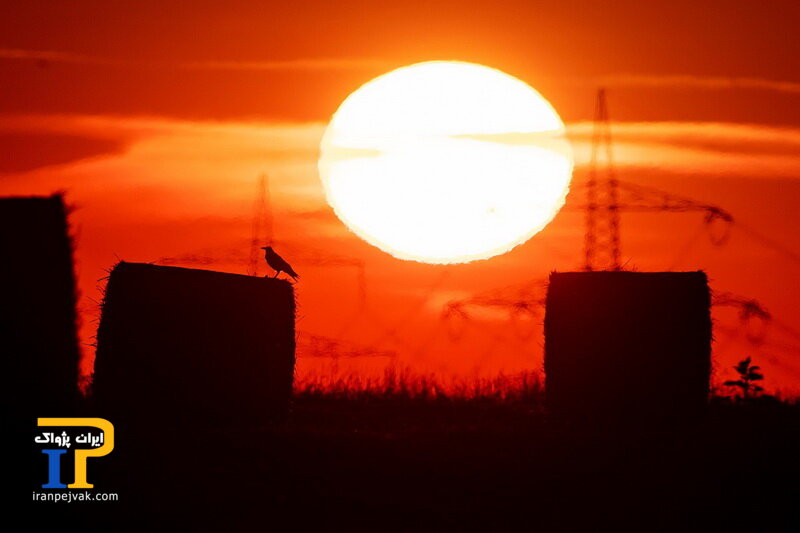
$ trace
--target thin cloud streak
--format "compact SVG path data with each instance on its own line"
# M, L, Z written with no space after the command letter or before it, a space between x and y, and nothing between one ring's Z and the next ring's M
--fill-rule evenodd
M250 71L287 71L291 70L322 71L330 70L334 71L347 70L355 70L381 68L387 68L393 66L391 62L379 59L361 58L312 58L308 59L257 61L215 61L195 62L179 64L179 68L195 70L227 70Z
M194 184L215 181L214 173L224 168L225 174L239 181L264 171L285 175L284 193L310 201L303 209L313 210L322 194L316 176L316 162L319 155L319 143L326 125L318 122L296 123L189 121L152 117L62 116L29 115L6 117L0 121L0 132L69 134L110 139L125 143L130 153L125 157L67 165L65 171L72 169L76 173L99 170L96 165L119 167L116 172L127 175L131 170L130 164L145 165L137 174L136 182L183 183L181 175L192 172ZM705 122L621 122L612 124L616 164L621 168L649 168L667 172L703 174L707 176L800 179L800 129L749 124ZM577 169L585 168L590 160L592 123L567 123L566 134L571 143ZM484 136L483 141L515 145L537 144L541 141L537 136L523 133ZM162 181L165 175L175 176L172 180Z
M202 61L188 62L166 61L140 61L108 58L57 51L16 49L0 49L0 59L15 60L28 60L106 66L122 66L156 68L166 68L186 70L221 71L345 71L391 67L394 64L388 61L374 58L305 58L282 60L244 61Z
M679 173L701 173L708 176L800 179L800 129L749 124L713 122L621 122L612 124L613 147L615 164L621 168L646 168ZM584 168L590 163L594 125L588 122L566 124L566 137L570 140L576 168ZM540 134L521 133L470 136L478 140L514 146L543 146Z
M38 50L12 49L4 48L0 50L0 58L12 60L24 60L49 61L67 63L110 65L117 64L122 62L113 60L96 57L57 51Z
M612 133L615 143L637 143L650 145L657 144L707 150L713 152L731 152L739 154L788 155L797 155L800 151L800 129L750 124L715 122L662 122L621 122L612 124ZM573 142L591 142L594 126L591 122L579 122L567 124L567 136Z
M621 74L603 77L593 80L593 84L600 84L607 87L650 87L686 89L721 90L759 90L793 94L800 94L800 83L796 82L749 77L725 77L682 75L653 75Z
M654 122L650 123L616 123L612 125L614 142L613 146L615 165L621 168L639 168L686 175L703 175L707 177L747 177L753 179L800 179L800 130L756 125L712 123ZM591 161L591 133L593 126L589 123L567 125L567 134L572 143L576 167L585 168Z

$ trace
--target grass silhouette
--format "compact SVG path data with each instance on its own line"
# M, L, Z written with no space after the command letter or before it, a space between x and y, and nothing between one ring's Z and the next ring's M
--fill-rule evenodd
M98 506L61 506L73 522L87 527L124 518L124 526L134 531L157 524L159 530L250 530L261 526L280 531L396 531L507 530L527 524L539 531L720 531L724 530L797 531L797 485L763 482L775 473L790 481L800 475L800 405L795 401L737 402L728 397L712 397L705 425L691 428L652 427L640 434L567 427L552 423L542 406L545 392L536 372L477 379L444 379L399 368L371 379L350 375L304 375L296 381L288 417L279 423L220 426L202 423L170 434L146 427L144 446L137 452L125 446L137 436L124 423L118 426L120 448L93 469L98 488L121 491L120 503Z
M295 381L294 398L320 398L358 400L431 401L437 402L452 401L474 401L504 403L525 402L532 406L541 406L543 399L543 384L539 373L532 371L510 374L500 373L492 377L442 377L432 373L426 374L417 373L409 368L397 368L392 366L386 368L380 377L367 377L354 373L343 374L313 373L297 377Z

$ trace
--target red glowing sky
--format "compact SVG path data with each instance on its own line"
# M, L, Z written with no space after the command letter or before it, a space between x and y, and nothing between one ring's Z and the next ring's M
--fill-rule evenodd
M800 76L797 72L799 5L788 2L623 2L595 2L363 2L139 2L128 5L89 1L60 4L34 1L0 7L0 72L4 88L0 109L0 194L47 194L62 188L77 209L74 213L84 341L90 342L100 279L118 258L246 273L258 175L268 172L276 246L304 277L298 287L301 370L314 371L312 338L337 338L341 352L395 352L400 362L418 370L472 376L541 366L541 311L521 315L501 306L470 305L468 321L441 318L448 302L477 298L512 301L543 296L541 282L551 270L571 270L581 265L583 215L566 208L545 231L504 256L464 265L436 266L396 260L352 236L326 206L316 169L319 140L328 119L347 94L375 76L398 66L433 59L456 59L489 65L521 78L539 90L561 114L575 147L579 182L586 167L595 89L608 86L620 178L725 208L737 218L728 244L717 248L708 242L699 213L622 214L623 263L638 270L707 270L715 293L729 292L756 299L775 316L771 324L740 323L737 308L714 308L717 377L727 379L727 367L749 354L766 369L768 389L800 390L800 286L795 281L800 265L797 209L800 193ZM386 358L351 359L358 368L382 366ZM582 202L574 193L567 204Z

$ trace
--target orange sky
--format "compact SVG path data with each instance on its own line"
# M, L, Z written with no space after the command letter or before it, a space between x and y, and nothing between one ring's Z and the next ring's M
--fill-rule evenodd
M394 67L431 59L456 59L484 63L522 78L550 100L565 120L577 155L576 182L584 176L595 87L608 85L620 178L723 207L737 218L728 244L714 248L702 230L702 214L622 214L623 263L638 270L705 269L715 290L756 298L775 316L761 344L751 343L733 308L715 308L718 377L727 378L725 367L749 354L766 369L767 387L800 392L800 297L796 201L800 198L800 76L795 68L800 46L792 33L800 20L800 7L788 2L690 2L605 4L568 2L407 3L391 6L373 2L214 3L208 2L67 3L35 2L0 7L0 72L4 88L0 109L0 194L46 194L61 188L78 208L74 215L85 336L91 335L98 281L118 258L246 273L258 174L269 173L276 246L304 277L298 287L301 370L311 369L312 336L338 338L342 351L396 352L399 361L419 370L464 375L537 368L541 365L541 309L530 315L495 306L469 305L469 319L441 316L449 302L477 298L512 301L543 296L540 283L551 270L575 269L582 261L583 214L569 208L583 201L573 193L566 208L542 233L506 255L465 265L437 266L396 260L352 236L326 206L315 166L324 125L344 97L369 79ZM386 358L360 359L359 365L383 366Z

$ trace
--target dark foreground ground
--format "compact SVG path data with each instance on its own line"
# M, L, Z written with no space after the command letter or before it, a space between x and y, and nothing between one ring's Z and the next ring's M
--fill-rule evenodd
M167 530L268 531L621 531L800 531L800 406L774 402L751 404L714 403L706 424L692 428L626 432L558 427L526 402L479 400L418 400L383 398L340 398L313 394L295 399L290 419L283 423L246 430L200 427L146 434L141 440L118 424L115 453L90 464L89 476L99 490L119 493L120 502L67 503L35 503L29 516L39 525L78 525L81 531Z

